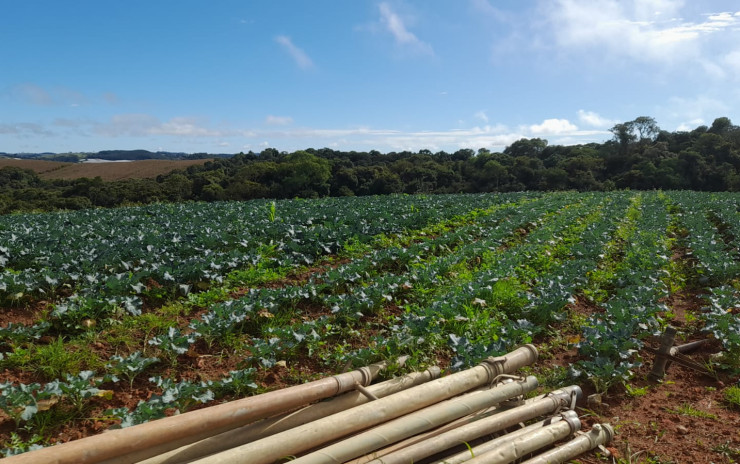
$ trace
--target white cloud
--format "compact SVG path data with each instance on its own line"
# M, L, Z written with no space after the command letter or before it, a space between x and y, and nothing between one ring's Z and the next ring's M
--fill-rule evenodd
M688 122L681 123L676 129L676 131L691 131L698 127L702 125L705 125L705 121L702 119L695 119Z
M157 135L192 136L198 137L207 136L221 136L225 134L221 131L214 130L201 126L197 120L193 118L178 117L170 120L170 121L154 126L149 129L149 133Z
M485 111L482 110L477 112L474 115L474 117L481 120L486 123L490 122L489 121L489 119Z
M45 89L33 83L24 83L16 85L12 88L11 93L14 96L24 102L36 105L45 106L54 104L55 101L51 94Z
M566 119L545 119L542 123L529 126L530 133L534 135L552 135L569 134L578 131L578 127L571 123Z
M701 125L710 126L716 118L725 116L735 120L734 112L739 92L723 92L722 96L716 96L711 88L701 94L684 96L675 96L666 100L663 105L659 106L652 112L662 128L669 131L678 130L692 130Z
M341 149L376 149L382 151L417 150L422 149L454 151L463 148L477 149L483 147L495 150L501 150L515 141L524 138L547 136L551 144L566 143L570 144L596 142L608 139L611 135L608 131L598 130L580 130L565 119L550 119L538 124L511 129L503 125L488 125L457 129L430 131L404 131L388 129L375 129L364 127L341 129L298 128L287 130L262 132L255 134L255 138L267 138L282 147L286 145L292 149L304 148L308 145L315 146L332 146Z
M153 116L146 114L120 114L112 116L109 122L101 124L93 124L92 131L96 134L111 137L128 136L150 136L157 135L187 137L220 137L236 134L232 131L208 129L195 118L181 117L176 117L164 122Z
M293 118L286 116L280 116L268 115L265 119L265 123L268 125L275 125L280 126L289 125L293 123Z
M493 18L501 22L510 21L510 14L498 8L493 6L488 0L469 0L473 8L477 12L483 13L485 15Z
M661 120L667 121L667 124L674 124L678 126L682 124L693 124L692 129L701 124L705 124L705 121L712 121L717 117L727 115L731 108L726 102L710 97L703 95L696 95L698 96L688 98L682 97L671 97L665 106L659 109L658 116ZM703 121L696 124L694 124L698 121Z
M76 90L60 86L49 89L30 82L26 82L11 87L9 93L11 97L23 103L41 106L57 106L61 105L73 107L77 107L89 103L89 100L83 93Z
M607 128L614 125L616 122L612 120L605 118L594 112L582 110L578 110L578 115L579 121L583 124L593 127L600 128Z
M433 55L434 51L428 43L422 41L414 34L408 30L399 15L394 12L388 4L384 2L379 5L381 20L387 31L391 33L396 43L400 46L417 53Z
M731 52L727 54L723 58L723 63L729 72L729 74L736 78L740 78L740 49Z
M314 67L314 64L310 57L300 48L296 46L288 36L280 35L275 38L275 41L282 46L285 51L289 54L298 66L302 69L309 69Z
M25 138L33 136L51 136L55 135L53 132L40 125L41 124L20 122L21 123L5 124L0 124L0 134L18 136L16 137Z
M112 116L109 122L101 124L96 124L93 130L97 134L105 136L114 137L129 135L136 136L148 135L152 127L158 126L160 122L156 117L145 114L121 114Z
M734 29L740 24L740 17L729 13L709 14L694 20L681 20L680 15L684 2L671 0L558 0L554 2L542 0L541 4L557 45L563 50L576 49L591 49L600 51L603 55L624 57L643 62L682 62L704 56L702 39Z
M210 150L217 151L229 146L265 147L274 146L282 150L294 150L315 147L331 146L341 150L365 150L376 149L380 151L418 150L423 149L453 151L462 148L501 150L518 139L546 136L550 144L599 142L609 138L609 132L597 130L580 130L566 119L547 119L540 124L524 125L513 129L501 124L492 124L447 130L413 131L374 128L363 126L344 128L278 127L267 129L213 127L195 118L175 117L163 122L157 117L147 114L119 114L104 123L81 119L72 120L57 119L51 124L59 133L53 133L42 125L25 123L15 124L0 124L0 134L8 134L8 138L29 139L43 135L68 138L74 136L89 136L89 140L96 140L97 146L90 149L100 149L100 144L117 146L121 143L120 139L141 138L153 143L171 146L175 143L182 145L182 150L199 145L210 144Z
M111 92L107 92L102 95L103 100L107 103L113 105L118 103L119 102L119 98L115 93Z

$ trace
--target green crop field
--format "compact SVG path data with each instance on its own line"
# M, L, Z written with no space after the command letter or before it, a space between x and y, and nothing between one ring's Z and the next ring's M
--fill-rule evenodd
M344 198L168 205L0 217L0 445L6 455L99 432L109 427L132 425L197 407L312 379L382 359L411 355L405 366L391 369L390 374L436 364L452 371L474 365L486 356L502 354L524 343L573 349L577 356L559 375L560 381L579 382L601 392L629 383L642 360L640 352L647 338L658 333L677 316L670 297L691 292L698 302L684 316L696 331L716 339L726 353L715 368L738 368L740 353L740 254L740 193L628 192L604 193L532 193Z

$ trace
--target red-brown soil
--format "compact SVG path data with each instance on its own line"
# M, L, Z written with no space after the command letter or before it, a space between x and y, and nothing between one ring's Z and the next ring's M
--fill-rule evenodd
M185 160L148 160L125 162L79 163L68 163L40 160L30 160L0 159L0 168L10 166L33 170L43 179L61 179L94 178L99 176L103 181L110 181L141 178L153 178L180 169L184 169L190 166L204 164L211 159Z
M644 365L635 370L635 376L629 384L631 392L621 385L616 385L606 394L601 397L601 404L587 402L587 397L595 392L591 384L581 383L584 394L578 409L586 431L595 423L610 423L616 430L616 438L608 447L615 457L625 463L732 463L731 456L723 455L721 450L740 450L740 410L733 410L723 399L724 390L738 380L737 376L731 377L717 371L717 378L674 364L669 368L662 382L656 383L647 380L647 374L651 371L654 356L643 349L640 353ZM555 349L537 363L542 367L558 366L566 368L579 359L577 349L572 346ZM710 355L719 351L719 344L710 341L707 345L687 356L701 363L707 361ZM576 461L585 464L613 462L597 450L582 457ZM696 412L707 417L695 417L684 414ZM658 348L658 339L649 345Z
M605 463L731 463L740 461L740 409L734 408L723 400L726 388L739 382L740 376L716 370L713 376L675 364L669 367L662 382L650 382L647 377L653 366L654 354L642 349L639 354L644 364L635 370L633 379L629 383L629 389L622 385L616 385L601 397L601 403L588 402L587 397L596 392L590 383L581 383L584 395L577 408L586 431L595 423L609 423L616 429L616 438L607 448L614 456L607 459L599 449L591 452L575 461L584 464ZM540 342L541 355L534 372L554 366L567 368L580 359L577 348L578 332L569 327L552 327L558 333L561 343L543 348ZM692 342L703 338L698 333L697 322L686 323L685 314L698 310L702 302L693 293L683 292L672 296L666 302L675 314L670 324L680 331L675 344ZM710 356L721 351L720 343L709 339L702 347L685 355L701 365L709 365ZM601 309L579 296L568 310L583 317ZM652 337L645 340L647 346L658 349L660 338ZM549 341L543 338L542 343Z
M716 378L675 364L671 366L662 383L652 383L647 380L654 356L645 349L639 353L644 365L637 369L628 389L621 385L615 385L603 396L600 404L588 403L585 399L595 391L587 381L579 382L585 393L578 409L586 430L596 422L610 423L618 434L608 448L615 458L603 458L598 451L588 453L575 462L586 464L610 462L621 463L732 463L740 460L740 411L732 409L723 400L725 389L739 381L738 377L717 371ZM127 382L101 387L113 390L112 398L94 398L85 412L85 417L70 421L53 432L51 442L63 442L99 433L117 422L104 416L105 409L123 407L134 408L139 401L147 399L158 392L147 379L151 375L171 376L178 380L203 381L219 378L240 367L244 353L229 353L212 350L200 340L190 352L178 358L176 368L159 365L138 377L130 389ZM542 355L532 372L542 380L549 369L555 366L566 368L580 360L576 346L581 329L569 321L534 340ZM268 369L258 369L257 383L261 389L282 388L336 373L324 360L313 358L304 353ZM679 330L678 344L700 339L698 323L687 315L700 309L701 301L691 291L673 295L665 302L672 310L671 324ZM364 328L359 337L348 341L353 348L363 348L388 322L388 318L401 314L402 308L390 305L375 315L365 316L361 322ZM0 327L12 322L27 324L35 320L39 307L34 309L0 308ZM337 263L323 263L315 268L289 277L274 284L283 286L304 282L313 276L319 276ZM7 369L0 372L0 381L31 383L45 381L38 374ZM601 309L579 295L574 303L568 307L573 319L583 318ZM687 356L701 364L708 364L709 356L721 349L717 342L711 341ZM15 427L12 421L0 412L0 443L6 442ZM326 309L317 304L299 308L305 318L310 319L326 314ZM104 359L115 353L117 347L101 344L96 350ZM449 366L449 358L438 352L438 362L443 368ZM647 345L658 348L659 340L653 338L646 340ZM188 314L190 319L198 314Z

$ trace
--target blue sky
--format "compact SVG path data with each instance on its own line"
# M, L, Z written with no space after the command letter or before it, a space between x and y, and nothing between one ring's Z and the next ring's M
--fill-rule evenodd
M139 149L193 152L230 153L274 147L282 151L327 147L342 150L454 150L465 148L499 150L521 137L541 137L556 145L607 140L614 123L651 115L666 130L689 130L725 115L740 124L740 5L734 1L616 0L437 0L191 1L113 1L3 0L0 4L0 152L58 152Z

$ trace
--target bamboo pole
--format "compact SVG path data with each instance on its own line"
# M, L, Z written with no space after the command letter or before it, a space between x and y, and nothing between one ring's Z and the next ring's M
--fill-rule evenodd
M497 405L493 407L478 411L424 433L418 434L377 451L375 451L369 455L363 456L347 462L344 464L364 464L376 458L390 454L399 450L425 441L466 424L506 411L509 407L502 405ZM544 394L539 396L525 400L526 404L544 398Z
M579 386L571 386L551 393L543 398L481 419L445 432L422 442L406 447L389 454L379 453L367 464L405 464L418 461L446 450L453 447L505 429L534 418L552 414L557 410L570 406L573 395L580 397L582 393Z
M467 462L469 464L509 464L529 454L554 443L567 437L580 429L581 423L575 411L570 410L563 413L563 420L541 428L519 437L510 440L483 454L478 454Z
M260 440L225 451L194 462L201 464L223 464L236 463L269 464L278 459L310 450L329 442L423 408L486 384L490 384L498 375L508 373L537 361L537 349L532 345L526 345L502 357L490 358L473 368L447 376L357 407L347 411L341 412Z
M428 407L384 424L343 441L329 446L294 460L292 464L338 464L381 448L395 442L409 437L446 423L476 411L489 407L516 396L523 395L537 388L538 384L536 377L530 376L524 380L513 382L498 386L486 391L477 391L453 400ZM384 463L389 456L385 456L376 461ZM400 459L402 463L411 462ZM413 449L417 449L421 445L416 445Z
M471 448L449 455L438 461L434 464L460 464L468 461L478 455L494 449L513 440L546 426L562 420L562 415L558 415L533 423L528 426L514 430L496 438Z
M521 464L558 464L566 462L579 455L599 446L607 444L611 441L614 435L614 429L608 424L595 424L589 432L577 436L568 442L558 447L530 459Z
M356 383L368 385L381 369L386 368L386 362L380 362L354 371L283 389L165 418L150 422L85 438L7 458L3 464L89 464L98 463L112 458L136 453L147 459L163 449L167 451L247 424L251 422L351 390ZM123 458L120 462L131 463L137 462Z
M144 460L139 464L170 464L190 461L254 441L313 421L368 402L367 396L358 391L352 391L330 400L310 405L300 410L261 420L223 433ZM379 398L416 386L439 377L440 369L435 366L420 372L416 372L367 387L370 393ZM103 464L117 464L122 461L116 459L110 459Z

